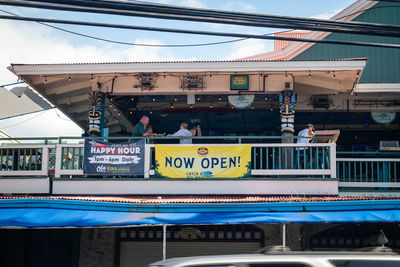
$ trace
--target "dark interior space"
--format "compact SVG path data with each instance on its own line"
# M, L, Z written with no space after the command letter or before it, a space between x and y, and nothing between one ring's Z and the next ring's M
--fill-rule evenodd
M203 136L280 136L280 116L278 95L257 95L252 105L245 109L236 109L229 104L227 96L209 95L196 95L195 104L187 104L187 96L181 96L161 96L127 97L116 97L111 101L119 107L131 121L133 125L137 123L142 115L148 115L150 119L150 124L155 132L161 134L171 134L178 130L181 122L185 121L193 125L200 124ZM374 151L379 150L379 141L400 140L400 133L399 129L400 121L398 115L391 124L381 124L374 121L371 116L371 112L344 112L321 110L311 110L309 111L296 111L295 116L295 135L308 123L314 123L316 130L340 130L341 132L337 142L338 150L355 151ZM131 134L127 131L126 135Z

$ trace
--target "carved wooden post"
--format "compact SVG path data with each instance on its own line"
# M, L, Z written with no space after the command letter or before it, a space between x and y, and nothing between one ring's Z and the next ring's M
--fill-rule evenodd
M89 136L101 136L102 130L104 127L104 95L102 92L98 91L91 91L89 94L89 110L88 114L89 118L88 132Z
M293 136L294 130L295 105L296 103L296 93L291 90L285 90L280 93L279 98L280 106L281 128L282 137L288 137ZM283 148L281 156L281 162L284 169L291 169L293 165L294 154L294 150L291 148ZM292 143L294 142L293 138L282 138L282 143Z

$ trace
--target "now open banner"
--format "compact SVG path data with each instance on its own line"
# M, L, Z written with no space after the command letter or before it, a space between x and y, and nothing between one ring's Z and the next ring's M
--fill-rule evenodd
M250 177L251 173L251 144L243 145L209 145L205 146L197 145L155 145L155 177L178 178L239 178Z
M86 139L84 147L84 155L83 168L85 174L98 175L143 175L144 171L144 150L145 144L143 140L137 142L117 143L110 143Z

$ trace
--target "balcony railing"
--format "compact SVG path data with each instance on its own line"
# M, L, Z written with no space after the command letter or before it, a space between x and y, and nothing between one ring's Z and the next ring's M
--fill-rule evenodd
M245 143L252 144L251 179L300 179L309 178L328 179L337 178L339 182L339 187L343 189L357 188L363 190L367 188L373 189L380 188L385 190L389 188L394 189L400 187L400 152L336 152L336 144L330 143L314 143L308 144L282 143L283 137L269 137L249 136L245 137L229 136L222 136L218 137L192 137L194 145ZM114 179L118 180L154 177L154 161L155 143L169 144L174 143L179 147L177 137L162 137L146 138L145 153L145 171L143 176L135 177L107 176L86 176L83 172L83 144L84 138L78 137L61 137L59 138L17 138L22 144L6 144L0 145L0 161L1 165L0 180L9 177L31 178L48 177L74 179L86 178L91 179ZM108 138L110 142L120 142L134 139L129 137ZM0 142L10 140L2 138ZM295 141L298 137L292 137Z
M337 175L339 179L339 186L342 188L381 188L385 189L392 188L400 188L400 152L338 152L337 154L336 163Z

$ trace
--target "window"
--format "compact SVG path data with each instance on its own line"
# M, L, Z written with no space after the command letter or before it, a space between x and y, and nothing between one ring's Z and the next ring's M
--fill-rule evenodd
M250 264L247 266L252 267L308 267L310 266L302 263L276 263L270 262L272 263L260 263Z
M330 261L334 266L339 267L383 267L381 266L388 267L396 267L400 266L400 261L395 261L397 260L392 261L386 260L332 260Z

